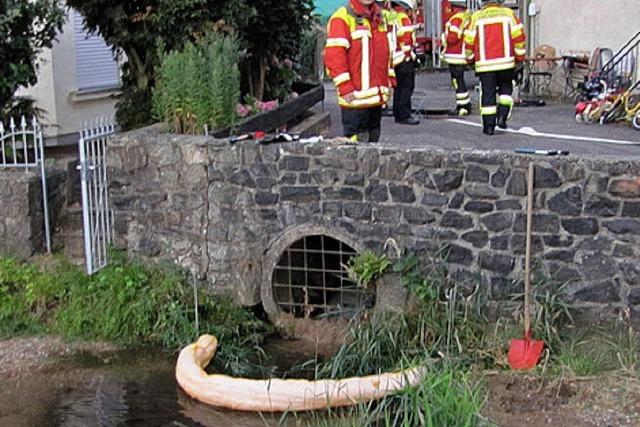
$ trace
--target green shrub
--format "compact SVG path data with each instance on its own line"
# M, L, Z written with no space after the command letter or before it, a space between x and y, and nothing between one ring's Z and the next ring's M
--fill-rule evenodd
M152 91L149 89L140 89L132 85L123 85L122 92L116 106L116 122L123 131L126 131L139 128L153 124L155 120L152 114Z
M349 278L358 284L359 287L368 288L376 280L381 277L391 264L391 263L385 255L377 255L370 251L365 251L350 259L348 269Z
M80 268L71 265L62 258L47 257L38 263L22 263L10 258L0 258L0 338L33 333L56 333L70 339L106 340L125 346L134 346L146 344L162 345L166 349L177 350L196 339L198 332L217 335L222 346L215 360L215 367L235 376L260 372L253 362L259 362L262 352L259 346L261 337L267 332L266 324L260 321L251 313L239 307L226 297L214 297L200 290L198 308L200 324L199 331L195 330L195 312L192 283L187 274L175 267L149 265L125 259L122 255L114 254L110 265L91 277L86 276Z
M50 325L52 311L56 308L65 294L68 283L82 274L76 269L70 268L68 264L60 259L47 257L41 259L39 264L24 264L12 258L0 258L0 338L20 334L45 332Z
M157 118L165 121L174 132L194 134L203 132L205 124L215 130L233 125L236 115L236 107L240 98L240 76L238 67L239 53L238 42L234 37L211 33L201 39L196 44L188 43L181 52L174 51L163 55L156 86L153 92L153 109Z

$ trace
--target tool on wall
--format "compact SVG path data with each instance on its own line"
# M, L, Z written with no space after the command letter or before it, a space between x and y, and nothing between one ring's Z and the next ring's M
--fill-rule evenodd
M560 155L564 156L569 155L569 150L549 150L545 149L523 148L519 148L514 151L519 154L543 155L547 156Z

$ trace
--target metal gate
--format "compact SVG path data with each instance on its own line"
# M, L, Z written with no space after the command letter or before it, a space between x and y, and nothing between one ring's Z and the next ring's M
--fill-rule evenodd
M94 123L84 127L80 133L79 148L79 155L80 163L78 167L81 177L81 190L82 202L85 260L87 274L93 274L107 265L107 255L109 247L113 240L113 213L109 205L106 160L106 142L115 132L115 126L113 122L102 119Z
M10 169L39 170L41 180L43 219L44 217L44 232L47 252L51 254L51 237L49 220L48 197L45 168L44 148L42 131L35 117L34 117L28 125L27 120L23 115L18 126L13 118L11 118L7 129L1 121L0 123L0 170L5 169Z

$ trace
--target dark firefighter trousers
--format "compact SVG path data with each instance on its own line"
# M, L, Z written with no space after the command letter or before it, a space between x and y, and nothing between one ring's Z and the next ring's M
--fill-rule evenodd
M449 64L449 70L451 75L452 85L456 93L456 107L459 111L460 108L469 107L471 103L471 100L469 91L465 81L464 74L467 65Z
M512 97L513 87L514 69L509 69L493 72L486 72L478 73L481 85L481 101L480 105L483 124L495 127L497 116L507 118L510 114L514 102Z
M342 123L343 129L343 135L357 142L378 142L381 134L381 129L382 107L364 108L360 109L350 108L341 108Z
M406 61L395 67L395 72L397 84L393 96L393 110L395 121L405 121L411 117L412 113L412 98L415 86L415 61Z

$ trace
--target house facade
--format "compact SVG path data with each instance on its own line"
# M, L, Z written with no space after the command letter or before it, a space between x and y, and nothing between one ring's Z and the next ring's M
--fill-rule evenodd
M539 12L533 20L533 30L531 36L531 42L533 46L544 44L548 44L555 47L559 52L582 51L590 52L597 47L611 48L614 52L621 48L630 38L640 30L640 1L636 0L530 0L529 3L535 4Z
M97 117L112 117L115 112L115 107L120 88L120 72L118 64L110 49L99 35L88 34L84 29L82 16L77 12L70 9L62 32L58 36L53 46L42 53L38 81L36 85L20 90L17 95L34 99L36 107L42 111L41 121L46 139L47 146L66 145L77 143L78 133L84 123Z

